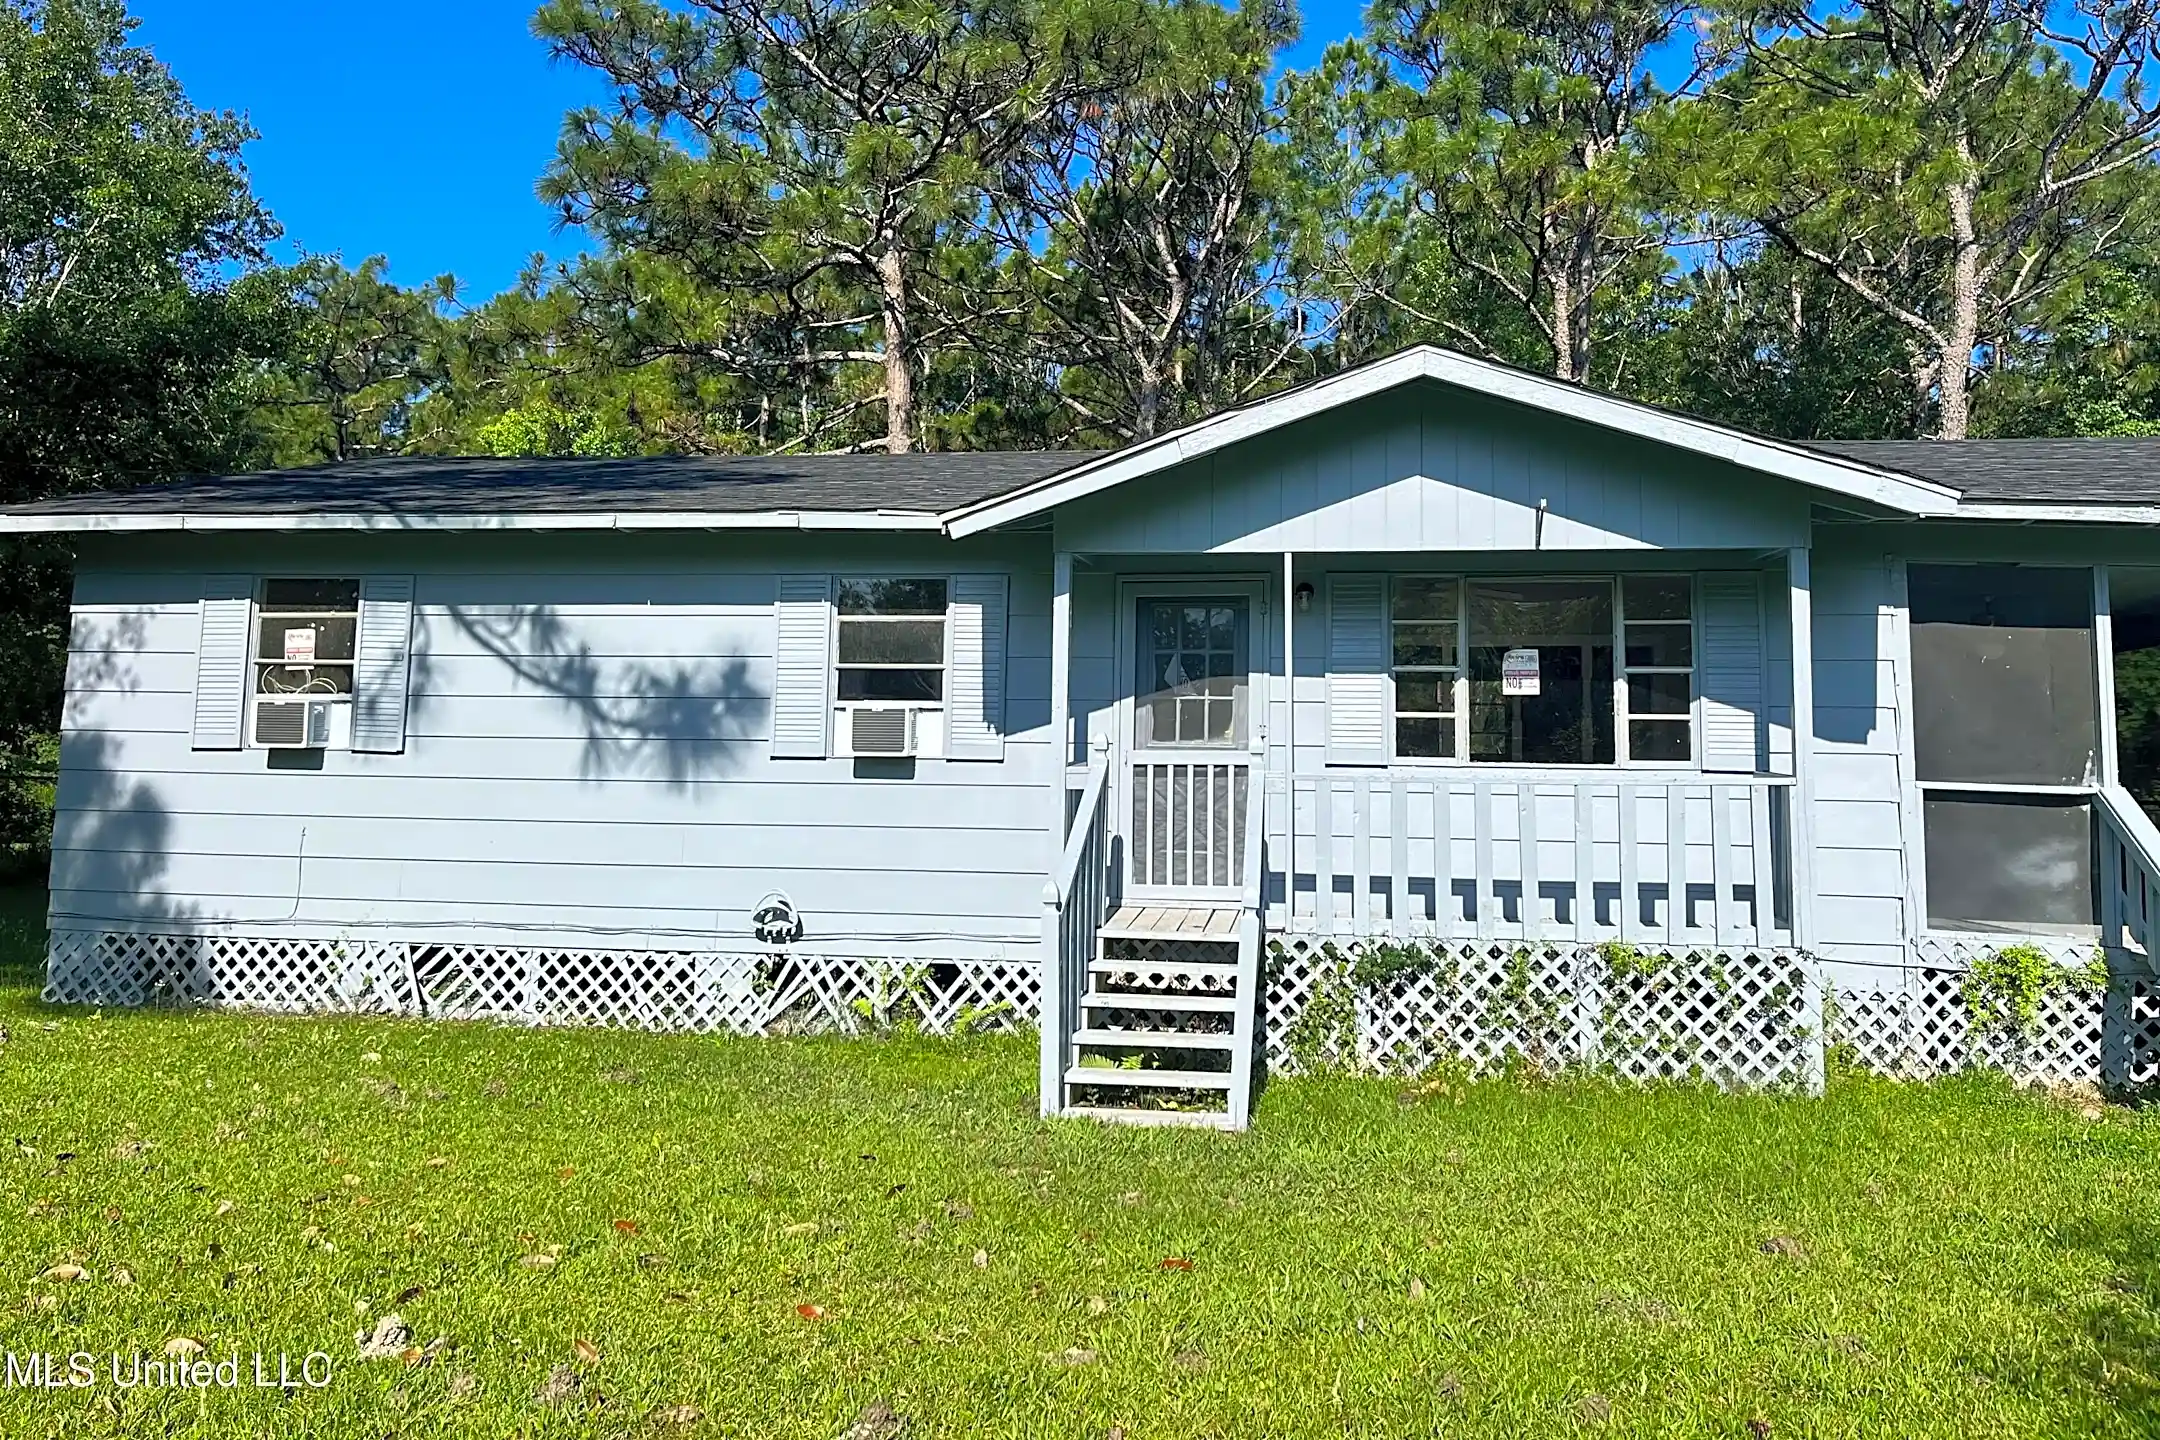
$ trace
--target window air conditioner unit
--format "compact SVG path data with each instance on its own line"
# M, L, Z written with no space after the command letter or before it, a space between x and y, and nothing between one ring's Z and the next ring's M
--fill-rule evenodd
M915 755L917 746L916 712L912 707L861 707L850 710L848 725L850 754L861 757L907 757Z
M287 699L259 698L255 707L255 742L259 747L281 749L319 749L329 745L332 702L318 699Z

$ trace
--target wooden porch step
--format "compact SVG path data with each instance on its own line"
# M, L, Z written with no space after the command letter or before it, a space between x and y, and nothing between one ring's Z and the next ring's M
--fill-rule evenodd
M1229 1013L1235 1009L1237 1002L1234 995L1210 992L1118 992L1091 990L1081 997L1081 1006L1099 1009L1178 1011Z
M1213 979L1234 983L1238 968L1235 962L1201 962L1133 960L1099 956L1089 963L1089 971L1094 974L1137 974L1158 973L1198 979Z
M1195 940L1219 940L1236 944L1240 910L1235 906L1156 906L1122 905L1112 914L1098 932L1100 938L1156 940L1172 939Z
M1074 1105L1064 1107L1061 1114L1100 1122L1147 1126L1231 1129L1231 1118L1226 1110L1169 1110Z
M1090 1027L1075 1032L1072 1038L1075 1045L1201 1050L1206 1049L1229 1050L1236 1048L1237 1037L1230 1032L1187 1032L1152 1030L1122 1030Z
M1065 1071L1066 1084L1123 1087L1145 1087L1228 1090L1233 1082L1229 1071L1149 1070L1076 1066Z

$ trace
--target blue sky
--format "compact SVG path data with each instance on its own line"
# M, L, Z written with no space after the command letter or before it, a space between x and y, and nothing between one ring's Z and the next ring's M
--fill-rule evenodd
M364 4L297 4L290 0L133 0L138 41L157 52L199 106L245 112L263 136L245 151L256 191L286 228L285 252L341 253L349 264L379 252L389 257L391 278L409 285L452 271L474 304L509 285L533 251L567 259L587 242L578 231L560 231L533 193L567 109L606 98L589 72L553 64L527 27L537 0L371 0ZM1307 0L1303 39L1289 60L1310 65L1331 41L1357 30L1363 0Z

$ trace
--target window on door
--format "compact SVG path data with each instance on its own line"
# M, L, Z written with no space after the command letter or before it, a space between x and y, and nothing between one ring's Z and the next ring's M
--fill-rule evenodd
M1135 743L1141 748L1243 748L1248 736L1250 603L1239 597L1200 599L1147 599L1140 602Z

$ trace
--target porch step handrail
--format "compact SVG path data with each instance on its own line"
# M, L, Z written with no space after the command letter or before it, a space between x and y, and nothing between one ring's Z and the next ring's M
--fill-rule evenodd
M1086 988L1086 970L1106 915L1109 890L1107 792L1110 764L1106 755L1093 761L1058 855L1042 892L1041 993L1041 1110L1046 1116L1063 1109L1065 1058L1079 1019L1079 1001Z
M1262 1041L1258 1031L1259 997L1262 981L1262 945L1264 932L1266 803L1263 794L1248 792L1243 839L1241 888L1233 1019L1232 1082L1228 1097L1231 1129L1247 1127L1253 1098L1255 1071Z
M1792 945L1792 776L1757 774L1626 772L1525 774L1499 776L1469 770L1426 775L1361 770L1270 776L1264 792L1270 861L1268 923L1282 929L1334 936L1452 940L1596 943L1608 940L1689 947L1779 947Z
M2140 953L2149 969L2160 970L2156 963L2155 928L2160 919L2160 830L2131 793L2117 782L2102 786L2098 793L2104 822L2100 828L2099 896L2103 944Z

